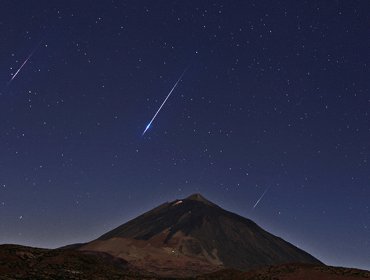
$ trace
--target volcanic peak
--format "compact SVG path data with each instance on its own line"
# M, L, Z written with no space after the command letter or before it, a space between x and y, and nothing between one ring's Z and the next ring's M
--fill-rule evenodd
M196 193L192 194L186 198L184 199L186 200L190 200L200 202L210 206L217 206L217 205L208 200L199 193Z

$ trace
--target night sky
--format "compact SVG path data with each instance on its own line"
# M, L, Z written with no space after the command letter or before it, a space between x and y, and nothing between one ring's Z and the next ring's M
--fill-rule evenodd
M164 0L150 1L25 1L1 0L0 16L0 243L13 243L52 248L72 243L89 241L158 204L198 192L222 207L251 219L270 232L281 237L307 251L327 264L370 269L370 34L370 5L368 0L316 1L237 1L168 1ZM188 69L144 136L143 131L185 69ZM263 198L253 207L264 192Z

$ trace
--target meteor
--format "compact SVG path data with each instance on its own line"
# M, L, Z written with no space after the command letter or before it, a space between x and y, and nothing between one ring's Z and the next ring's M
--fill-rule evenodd
M142 134L142 137L150 127L152 123L164 105L174 90L177 86L180 81L186 72L188 68L186 68L183 72L180 77L174 85L167 96L164 100L162 104L161 104L159 108L156 112L153 117L148 124Z
M36 46L36 47L30 54L26 59L21 65L19 68L8 82L7 85L9 85L15 78L21 70L33 55L36 52L39 47L41 42Z
M253 208L254 210L256 208L259 203L268 191L270 187L268 187L263 193L254 205Z

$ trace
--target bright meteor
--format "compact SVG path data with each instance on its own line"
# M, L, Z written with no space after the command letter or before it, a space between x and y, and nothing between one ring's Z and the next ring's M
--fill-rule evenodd
M166 98L165 98L163 102L150 121L143 132L142 135L143 136L150 127L152 123L164 105L174 90L177 86L180 81L186 72L187 70L187 68L186 68L181 75L170 91Z
M9 85L15 78L21 70L33 55L36 52L39 47L41 42L36 46L36 47L30 54L26 59L21 65L19 68L8 82L7 85Z
M268 191L270 187L268 187L263 193L254 205L253 208L254 210L256 208L259 203Z

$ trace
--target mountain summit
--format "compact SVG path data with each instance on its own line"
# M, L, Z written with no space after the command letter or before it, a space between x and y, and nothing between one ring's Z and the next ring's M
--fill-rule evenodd
M289 263L302 263L321 264L318 260L307 253L280 238L269 233L250 220L225 210L198 194L193 194L186 198L165 203L116 228L97 239L82 246L79 250L104 252L126 260L138 267L163 276L189 276L217 270L224 268L232 268L245 270L262 266Z
M198 193L194 193L196 194L193 194L186 198L185 200L191 200L201 202L207 205L213 206L217 206L218 205L214 204L205 198L200 194Z

